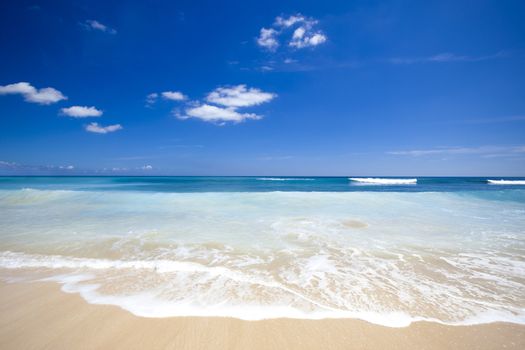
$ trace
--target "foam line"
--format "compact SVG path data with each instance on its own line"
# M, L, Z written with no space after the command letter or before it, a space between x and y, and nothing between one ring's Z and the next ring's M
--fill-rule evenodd
M366 184L390 185L403 185L414 184L418 183L416 178L406 179L402 179L382 178L349 178L349 180L359 183Z
M497 180L493 180L489 179L486 181L490 184L497 185L525 185L525 180L502 180L504 179Z

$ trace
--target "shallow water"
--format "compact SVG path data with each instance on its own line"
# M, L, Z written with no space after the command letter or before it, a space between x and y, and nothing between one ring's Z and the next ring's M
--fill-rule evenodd
M402 186L353 185L346 177L343 191L333 189L343 185L340 178L318 178L275 180L250 178L185 178L3 178L0 183L0 274L4 279L23 278L30 280L46 278L62 283L65 291L78 292L89 302L118 305L138 315L153 317L200 315L230 316L245 319L286 317L307 318L343 317L358 318L389 326L404 326L415 320L428 320L449 324L469 324L502 321L525 323L525 186L488 185L487 179L461 178L457 181L435 178L427 184L421 179L409 189L394 190ZM214 191L223 182L222 191Z

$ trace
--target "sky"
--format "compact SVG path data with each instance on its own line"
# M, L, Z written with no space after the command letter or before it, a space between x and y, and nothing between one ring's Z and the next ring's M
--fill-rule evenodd
M525 176L525 1L488 1L375 1L371 0L321 1L30 1L0 1L0 175L252 175L359 176L363 175L476 176Z

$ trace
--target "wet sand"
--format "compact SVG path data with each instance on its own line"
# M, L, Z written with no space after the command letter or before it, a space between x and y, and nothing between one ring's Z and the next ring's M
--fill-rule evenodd
M79 295L61 292L59 284L51 283L0 283L0 349L6 350L11 349L525 349L525 326L506 323L497 323L473 326L447 326L425 322L417 322L406 328L388 328L357 320L338 319L322 320L304 320L282 319L258 321L245 321L229 318L180 317L172 318L141 318L114 306L88 304Z

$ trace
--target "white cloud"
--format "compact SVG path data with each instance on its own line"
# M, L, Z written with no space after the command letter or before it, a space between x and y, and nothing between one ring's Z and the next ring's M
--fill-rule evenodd
M221 105L228 107L247 107L261 104L270 101L277 96L276 94L264 92L256 88L248 88L243 84L230 87L220 87L209 93L206 99L208 102Z
M143 170L151 170L154 168L150 165L145 165L140 168Z
M284 27L290 27L297 23L303 22L308 20L305 17L300 14L296 14L298 15L292 15L288 18L284 18L281 16L276 17L275 23L274 24L275 26Z
M146 99L146 103L147 105L151 105L155 103L158 97L158 93L151 93L147 95Z
M91 122L93 123L88 124L85 128L86 131L95 133L104 134L117 131L123 129L123 127L119 124L110 125L106 126L99 125L99 124L95 122Z
M219 124L223 124L227 122L238 123L248 119L261 120L262 116L252 113L243 113L237 109L256 106L270 101L278 95L272 93L264 92L256 88L250 88L243 84L234 86L227 86L219 87L208 93L204 101L194 101L186 102L184 108L177 107L172 110L173 115L182 120L192 118L196 118L208 122ZM188 98L179 92L168 91L161 94L166 98L179 101Z
M262 28L261 28L259 37L257 39L257 43L258 45L271 51L275 51L279 45L279 43L276 37L278 33L275 29L271 28L270 29Z
M166 92L162 92L162 97L169 100L177 101L181 101L186 99L186 96L181 93L182 92L176 91L164 91Z
M100 117L103 113L102 111L92 106L93 107L81 106L73 106L66 108L62 108L61 111L64 115L75 118L98 117Z
M314 47L323 43L327 40L325 35L320 32L312 33L305 35L306 32L302 26L295 31L292 39L289 43L290 46L300 49L301 48ZM300 30L300 32L296 32Z
M24 82L15 83L3 86L0 86L0 95L14 94L18 94L22 95L27 102L38 103L38 104L47 105L55 103L68 98L61 93L61 92L55 89L50 87L38 89L34 88L30 83Z
M183 101L187 99L187 98L182 92L176 91L167 91L160 93L161 94L155 92L148 95L147 94L146 101L146 106L150 106L154 104L161 95L163 99L174 101Z
M316 28L318 21L312 18L306 17L300 14L296 14L288 17L278 16L275 20L272 28L263 28L260 30L260 34L257 40L258 45L271 51L275 51L279 45L278 37L286 35L293 29L292 35L290 41L288 42L288 46L298 49L317 46L327 41L326 35L321 31Z
M294 40L299 40L303 38L305 33L306 33L306 29L303 27L298 27L294 32L292 38Z
M216 122L220 123L227 122L234 122L236 123L241 122L247 119L261 119L262 117L258 115L250 113L241 113L237 112L236 108L232 107L228 107L224 108L211 105L207 104L203 104L198 106L189 108L185 110L186 115L176 115L180 119L196 118L208 122Z
M87 20L84 22L80 24L85 28L89 30L96 30L104 32L111 34L116 34L117 32L116 30L105 25L96 20Z

